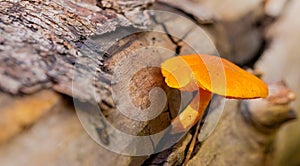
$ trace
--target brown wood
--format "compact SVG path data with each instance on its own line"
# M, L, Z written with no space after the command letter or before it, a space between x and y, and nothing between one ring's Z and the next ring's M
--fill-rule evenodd
M33 150L35 146L40 146L40 141L45 140L45 155L61 152L51 146L53 140L44 139L53 135L53 139L59 139L66 134L69 141L64 141L65 159L56 154L46 159L40 163L52 161L56 164L98 164L102 161L106 165L114 165L119 158L118 164L124 165L149 164L181 165L185 159L186 152L191 140L190 132L174 146L160 153L149 156L135 157L109 152L103 148L96 148L97 144L92 141L81 127L82 124L95 140L106 144L110 143L112 129L107 127L109 123L120 130L133 135L146 136L157 133L167 128L178 112L180 103L179 91L167 87L160 72L159 65L166 59L176 54L187 54L199 51L209 54L217 54L217 50L207 43L207 35L196 30L200 25L208 34L223 56L240 64L252 63L251 61L258 51L262 41L260 27L254 28L250 26L262 18L261 8L263 8L259 2L249 5L248 12L222 18L218 17L219 9L209 10L204 14L196 12L196 7L203 8L214 1L203 3L195 1L184 5L176 1L160 0L156 2L152 0L52 0L40 0L24 1L0 0L0 88L3 94L12 103L21 99L25 109L27 98L47 103L52 97L56 101L46 108L37 106L39 116L30 120L25 126L34 125L28 129L19 127L19 121L13 121L13 125L4 121L0 125L1 129L4 125L9 135L1 134L5 136L5 141L0 148L0 158L7 163L16 155L23 154L22 150L17 150L20 144L25 146L24 150L30 152L26 156L26 163L30 164L35 163L38 153ZM238 163L242 165L255 163L261 166L267 159L268 149L279 126L284 122L293 119L285 115L280 118L262 119L256 117L267 117L264 111L271 111L264 108L262 112L256 110L261 107L250 110L251 116L239 106L229 104L215 132L204 143L196 142L189 165L225 165ZM127 113L137 114L152 113L158 110L162 113L153 119L142 121L129 119L117 108L131 106L130 102L137 109L138 113L133 109L126 109ZM145 9L163 10L178 14L168 18L162 14L153 15ZM164 138L152 140L153 148L173 138ZM0 115L13 116L20 109L13 109L5 112L0 110ZM58 108L67 112L54 112L50 110L57 102ZM79 144L83 146L87 142L87 146L82 148L84 153L75 150L82 149L73 145ZM50 129L48 134L34 135L35 131L41 132ZM165 93L151 91L156 87L161 88ZM288 107L291 100L288 94L283 95L289 99L284 104ZM194 22L183 19L179 15L191 18ZM246 157L250 153L255 155L250 160ZM269 101L265 100L259 101L254 100L254 104ZM236 26L240 26L237 32L231 30ZM73 101L81 106L73 108ZM61 98L70 98L75 100L66 101ZM244 157L233 157L240 154L243 153ZM81 125L76 117L76 112L81 121ZM9 130L16 125L18 130ZM177 31L177 36L169 35ZM51 112L49 117L43 112ZM239 144L238 148L229 145ZM283 113L288 113L285 106ZM99 116L100 109L104 116ZM268 135L261 132L267 130ZM64 95L59 96L54 91ZM130 100L125 97L128 93ZM50 89L44 93L43 89ZM141 118L148 118L146 114ZM25 140L32 140L30 144ZM132 76L127 78L132 71ZM0 98L0 103L5 101ZM164 106L163 100L167 100ZM15 164L20 160L14 160ZM79 155L80 161L76 160ZM251 41L248 36L253 37Z

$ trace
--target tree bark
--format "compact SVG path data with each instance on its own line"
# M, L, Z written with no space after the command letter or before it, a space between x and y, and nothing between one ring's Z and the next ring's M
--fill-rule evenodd
M109 123L118 129L131 135L148 136L153 144L150 148L154 149L159 145L166 143L163 136L154 139L150 136L163 130L170 126L171 119L175 118L179 110L180 100L179 91L170 88L165 84L159 68L161 62L177 54L185 54L197 52L212 54L217 54L216 50L208 40L206 34L199 30L196 26L202 26L213 39L221 52L239 47L239 41L235 41L233 47L229 46L230 40L226 35L233 37L228 31L231 26L215 18L213 14L209 13L207 19L193 9L191 13L185 12L191 5L182 7L178 4L169 1L135 0L128 1L122 0L83 0L79 1L69 0L47 0L19 1L1 0L0 8L0 87L3 92L14 96L9 100L15 100L16 96L38 96L45 89L50 89L47 96L51 99L62 100L53 91L72 97L75 104L75 109L81 121L84 128L89 131L90 136L99 143L106 144L112 143L112 128L107 127ZM241 114L227 112L229 118L222 118L220 122L221 129L215 131L215 137L207 140L202 146L196 145L200 149L189 164L193 165L201 160L208 165L217 165L229 160L230 155L235 155L237 151L228 152L226 148L219 148L219 144L225 144L235 139L240 143L240 149L247 149L261 157L258 163L262 164L261 159L266 157L261 148L247 147L249 143L240 138L261 136L261 133L257 133L253 124L248 124ZM122 158L124 165L145 164L182 164L185 158L185 151L192 137L189 133L180 140L175 136L179 143L163 152L149 157L150 153L140 158L114 154L112 158L101 148L96 154L105 156L100 160L106 160L108 165L113 165L115 160ZM58 131L63 132L68 130L70 126L81 126L74 121L75 112L63 114L54 112L51 117L64 125ZM241 137L236 137L236 133L227 135L225 139L221 139L225 131L234 131L227 121L232 121L249 132L241 133ZM254 56L254 52L258 50L257 45L253 46L246 41L246 48L242 47L241 50L252 50L251 54L240 62L240 52L236 53L236 57L232 59L243 64ZM17 144L23 141L18 139L3 148L14 154ZM152 9L170 11L179 15L154 14L145 9ZM18 129L7 135L3 136L3 144L23 129ZM47 129L49 125L40 124L52 124L47 118L39 122L37 126L43 126ZM88 153L95 151L94 143L88 142ZM252 20L244 25L239 33L248 32L247 25L253 22ZM84 137L73 141L77 143L84 143L88 138L85 134ZM256 31L247 34L257 39L261 37ZM187 17L193 14L195 23L179 16ZM131 119L125 115L140 115L140 119ZM31 126L40 115L24 125ZM150 114L156 113L160 114L154 118L149 118ZM17 119L12 126L22 126ZM270 134L262 139L269 143ZM67 122L57 116L66 116ZM48 110L53 107L37 107ZM26 140L30 135L19 137ZM212 139L220 141L217 146ZM217 155L221 160L211 159ZM75 138L77 134L73 133L70 139ZM34 137L37 141L44 137ZM231 109L238 111L239 107L235 107ZM58 165L61 158L56 157ZM135 150L146 145L141 144ZM249 16L256 20L256 15ZM99 116L99 109L104 116ZM0 152L0 159L5 154ZM57 150L49 148L52 153ZM95 159L93 165L100 161ZM154 91L155 86L161 89ZM130 108L123 111L119 108ZM62 101L62 107L67 107ZM49 133L55 134L55 129ZM34 133L31 129L29 133ZM129 100L126 95L130 96Z

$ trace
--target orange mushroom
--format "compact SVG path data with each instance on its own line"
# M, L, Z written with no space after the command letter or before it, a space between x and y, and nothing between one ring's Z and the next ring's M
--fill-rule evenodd
M177 56L169 59L161 64L161 70L162 74L165 78L165 81L169 87L179 89L183 91L193 91L198 90L198 93L184 111L179 114L172 122L173 129L178 132L189 129L191 127L199 120L210 101L213 93L230 98L242 99L265 98L268 94L268 89L266 84L258 78L225 59L215 56L200 54L191 54L193 55Z

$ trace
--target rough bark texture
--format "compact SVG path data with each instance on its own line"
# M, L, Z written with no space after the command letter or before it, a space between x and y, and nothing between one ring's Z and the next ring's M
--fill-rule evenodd
M160 0L156 3L152 0L46 0L18 1L8 0L0 0L0 89L3 91L0 96L0 128L5 129L0 134L0 163L6 165L66 165L148 165L152 164L179 165L184 161L187 147L192 137L190 133L171 148L155 155L140 157L132 157L111 152L98 145L87 135L86 130L90 131L90 136L98 143L109 144L112 131L102 119L103 117L120 130L133 135L145 135L152 139L150 135L166 129L179 110L180 99L179 92L166 86L160 73L159 65L164 60L177 54L203 53L217 54L216 50L207 38L207 34L197 28L199 26L206 30L222 56L240 64L250 64L260 51L261 37L260 26L252 26L262 18L263 5L260 0L245 3L241 1L227 0L228 9L219 8L219 1L187 1L183 3L176 1ZM274 133L264 136L253 123L249 124L247 120L258 120L255 116L246 118L238 112L239 108L235 106L224 115L214 135L200 146L199 141L195 148L195 156L188 164L192 165L200 163L211 165L221 165L225 163L252 163L263 164L266 158L266 148L271 142ZM146 118L153 112L160 114L153 119L141 121L128 118L124 113L141 115L141 118ZM247 149L243 152L254 154L252 158L237 158L234 162L232 158L243 149ZM151 9L169 11L179 15L152 14L144 9ZM152 140L151 149L164 141ZM53 91L75 98L73 102L62 98L68 98ZM227 145L237 143L242 147L232 149ZM227 122L231 122L241 127L235 131L235 127ZM152 91L155 86L164 91ZM69 105L74 102L80 104L75 107ZM99 107L104 116L99 116ZM179 16L190 17L192 21ZM122 111L120 107L131 108ZM81 125L75 115L79 115ZM234 14L232 7L238 10ZM198 12L199 7L205 12ZM253 115L260 115L257 111Z
M91 95L82 93L81 85L84 84L84 87L88 89L92 88L90 83L81 83L78 86L75 81L73 95L71 91L72 70L82 76L93 74L102 89L107 86L105 73L101 72L98 74L89 72L101 68L103 57L99 56L96 52L84 44L87 37L94 34L100 35L114 31L119 27L127 27L132 25L125 17L110 10L102 10L94 5L82 2L80 3L69 1L21 1L17 2L9 1L1 1L1 60L1 80L6 80L6 82L1 81L1 88L6 91L13 94L34 92L43 88L52 87L57 90L87 100L92 99ZM86 64L81 67L74 68L74 64ZM101 51L102 47L99 47L97 51ZM83 52L78 52L81 47ZM90 63L90 66L85 65ZM81 93L76 95L76 92Z

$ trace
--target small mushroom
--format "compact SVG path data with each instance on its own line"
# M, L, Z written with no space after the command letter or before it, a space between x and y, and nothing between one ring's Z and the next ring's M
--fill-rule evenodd
M210 101L213 93L223 96L227 98L244 99L264 98L268 96L268 86L263 81L232 63L225 59L215 56L200 54L193 54L191 55L177 56L167 60L161 64L161 70L162 74L165 78L165 81L169 87L179 89L182 91L199 91L191 102L172 122L173 130L176 132L184 131L189 129L199 120Z

